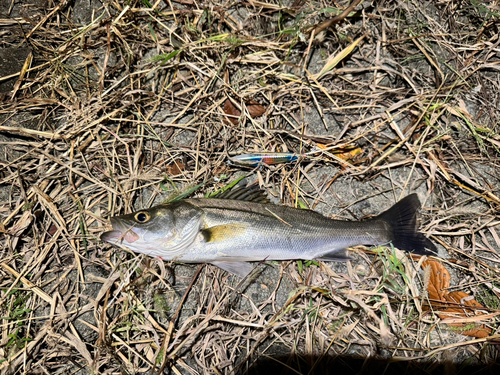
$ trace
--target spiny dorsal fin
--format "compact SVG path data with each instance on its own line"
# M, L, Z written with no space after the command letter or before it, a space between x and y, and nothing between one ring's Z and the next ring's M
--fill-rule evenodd
M225 199L246 201L250 201L256 203L269 203L269 201L264 190L260 189L258 185L254 184L249 186L243 187L238 186L230 190L221 193L213 198L220 199Z

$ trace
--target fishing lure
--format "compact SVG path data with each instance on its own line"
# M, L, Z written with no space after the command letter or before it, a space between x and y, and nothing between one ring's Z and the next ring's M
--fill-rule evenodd
M282 163L286 163L296 161L300 158L306 156L302 154L292 153L270 153L260 153L244 154L235 156L228 159L231 164L236 164L248 166L258 166L262 164L273 165Z
M340 149L335 149L331 150L323 146L304 154L279 152L274 152L250 153L229 157L228 164L238 165L242 165L251 167L255 167L263 164L268 165L272 165L291 162L306 159L311 160L312 155L325 153L327 151L349 164L358 155L362 153L362 149L358 147L343 147Z

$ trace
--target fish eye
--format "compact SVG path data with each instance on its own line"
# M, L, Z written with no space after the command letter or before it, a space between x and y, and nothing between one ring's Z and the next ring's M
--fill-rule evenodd
M135 214L134 219L139 223L144 223L148 222L151 218L150 214L146 211L142 211Z

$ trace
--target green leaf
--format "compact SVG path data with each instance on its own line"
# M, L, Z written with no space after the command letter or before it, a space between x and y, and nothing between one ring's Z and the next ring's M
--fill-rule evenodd
M298 260L297 263L299 274L302 274L303 272L303 262L300 260Z
M148 27L153 38L156 44L157 41L157 38L155 33L152 27L151 23L148 23Z
M307 205L300 200L297 201L299 207L302 209L308 209Z
M234 181L225 186L218 190L212 193L207 193L206 198L211 198L216 196L232 188L242 180L248 176L245 175L238 178Z
M201 187L206 184L206 181L195 186L189 188L180 194L172 198L166 200L163 204L168 203L170 203L178 201L184 199L188 197Z
M159 61L163 63L165 63L176 56L181 52L182 52L182 49L177 49L179 50L175 50L167 54L163 54L156 56L152 59L153 62L157 62Z

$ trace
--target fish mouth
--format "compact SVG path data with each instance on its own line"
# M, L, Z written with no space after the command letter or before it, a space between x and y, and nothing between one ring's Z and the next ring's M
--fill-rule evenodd
M133 226L127 227L120 221L112 217L110 220L113 230L102 233L100 237L102 241L114 244L121 244L125 241L127 243L132 243L136 241L140 238L139 235L132 230Z
M115 230L111 230L113 231L109 231L102 233L100 237L102 241L110 243L115 243L119 242L123 234L121 231Z

